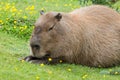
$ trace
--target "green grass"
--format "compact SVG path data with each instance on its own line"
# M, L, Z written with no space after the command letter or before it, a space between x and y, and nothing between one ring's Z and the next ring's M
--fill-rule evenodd
M0 0L1 1L0 4L0 24L2 31L6 32L10 34L14 34L19 37L22 38L30 39L29 38L29 37L34 26L34 23L36 19L40 16L39 12L40 10L44 10L45 12L52 11L56 11L63 12L61 11L67 12L71 11L76 8L79 8L80 7L79 2L80 1L74 0L75 1L71 0L63 0L65 1L61 0Z
M87 0L87 3L84 3L84 0L78 1L80 0L0 0L0 26L2 30L2 31L6 32L10 34L13 34L18 37L26 39L29 39L30 34L31 36L32 28L33 30L35 20L40 16L39 12L40 10L44 10L46 12L52 11L65 12L69 12L77 8L79 8L86 5L90 5L92 4L91 0ZM118 11L119 13L120 11L120 1L116 2L118 3L112 4L111 3L111 7L112 7Z
M79 7L81 7L78 0L0 0L0 80L118 80L120 79L120 75L115 75L105 74L105 71L110 72L108 71L115 70L120 70L120 67L106 68L108 69L100 68L92 68L84 66L71 64L66 64L50 65L46 65L42 66L25 62L19 61L18 59L25 56L29 55L29 42L28 40L32 31L34 21L38 18L39 14L39 10L44 9L46 12L51 11L60 11L68 12ZM26 8L32 8L33 5L35 9L31 10L26 10ZM118 6L120 2L120 0L118 3L114 4L114 7ZM17 10L16 12L14 9L15 7ZM32 14L28 13L30 12L34 12ZM13 8L13 11L11 11L11 8ZM92 3L88 3L89 5ZM9 9L8 7L7 5L9 5ZM20 11L21 9L22 11L22 12ZM27 27L27 28L25 27L26 25Z
M120 79L120 75L116 75L102 74L99 72L103 71L116 70L120 70L120 67L106 68L108 69L98 68L92 68L84 66L71 64L66 64L50 65L46 65L42 66L35 64L33 64L26 62L19 61L18 59L27 55L29 55L28 42L24 40L17 38L12 35L9 35L5 33L1 32L0 33L0 80L118 80Z

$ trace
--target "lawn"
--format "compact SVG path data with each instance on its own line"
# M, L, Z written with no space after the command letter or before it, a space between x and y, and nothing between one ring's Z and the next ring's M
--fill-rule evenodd
M40 65L28 63L23 61L19 61L19 58L23 57L27 55L29 55L28 43L29 43L28 41L21 39L18 38L13 36L14 35L9 35L5 33L1 32L0 33L0 80L118 80L120 79L120 75L115 75L105 74L106 71L116 70L120 70L120 67L106 68L108 69L98 68L92 68L84 66L71 64L67 64L49 65L44 65L38 64ZM104 73L101 73L102 72Z
M34 22L37 18L39 15L39 10L43 9L44 10L47 12L50 11L61 11L68 12L76 8L81 7L78 0L0 0L0 80L120 80L120 75L116 75L116 73L113 75L112 75L108 72L115 71L120 71L120 66L111 68L92 68L80 65L70 64L62 64L62 63L55 65L33 64L23 61L19 61L19 58L25 57L25 56L29 55L29 40L28 40L32 31ZM90 2L89 5L91 4Z

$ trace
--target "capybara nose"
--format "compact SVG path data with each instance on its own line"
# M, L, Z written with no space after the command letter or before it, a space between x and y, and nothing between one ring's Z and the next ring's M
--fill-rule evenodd
M37 45L33 45L33 48L38 49L40 49L40 46L36 44Z

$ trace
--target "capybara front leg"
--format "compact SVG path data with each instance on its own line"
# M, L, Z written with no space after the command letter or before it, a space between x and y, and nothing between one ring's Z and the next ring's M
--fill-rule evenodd
M66 61L60 58L47 58L49 57L37 58L32 56L28 56L23 59L26 61L32 63L39 64L43 63L44 64L56 64L65 62Z
M39 64L41 63L45 63L46 62L42 59L44 58L37 58L32 56L28 56L23 59L23 60L27 61L27 62Z

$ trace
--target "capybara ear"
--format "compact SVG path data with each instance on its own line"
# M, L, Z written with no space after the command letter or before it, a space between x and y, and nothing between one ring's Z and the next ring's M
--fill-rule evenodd
M44 14L44 10L41 10L40 13L42 16Z
M62 17L61 13L59 13L54 17L59 21L60 21Z

